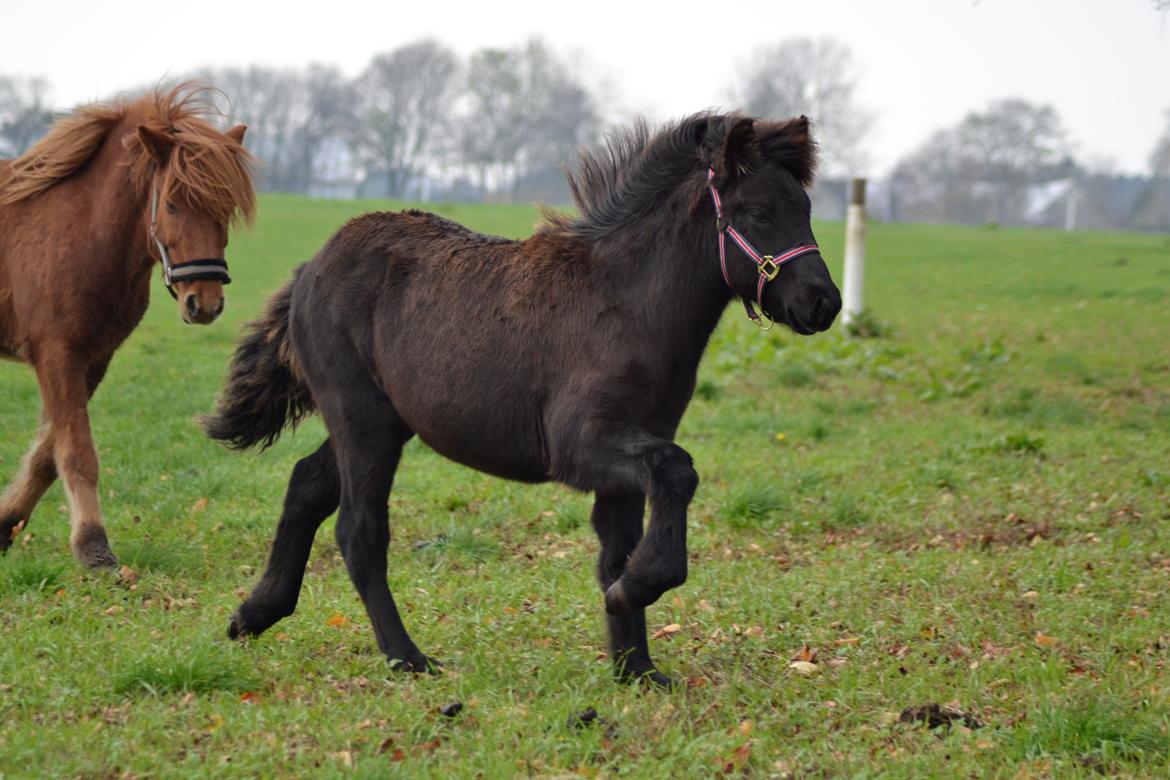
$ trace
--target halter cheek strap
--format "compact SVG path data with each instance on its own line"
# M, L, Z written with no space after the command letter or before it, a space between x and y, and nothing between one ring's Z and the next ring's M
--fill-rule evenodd
M173 298L177 299L177 293L173 285L179 282L190 282L204 280L216 280L225 285L230 283L231 279L227 272L228 266L224 259L199 259L176 264L171 261L167 247L156 233L159 197L157 188L152 186L150 210L150 236L158 250L163 267L163 279L167 290Z
M815 244L800 245L777 256L762 255L752 246L750 242L724 219L720 196L714 184L715 172L713 168L708 169L708 186L714 206L717 220L720 260L723 276L729 287L734 291L727 267L725 243L725 236L729 236L735 243L757 266L758 278L755 302L759 307L760 313L756 312L749 297L743 298L747 315L754 323L763 327L762 319L770 319L763 307L763 297L765 285L777 277L782 265L804 254L819 251L819 247Z

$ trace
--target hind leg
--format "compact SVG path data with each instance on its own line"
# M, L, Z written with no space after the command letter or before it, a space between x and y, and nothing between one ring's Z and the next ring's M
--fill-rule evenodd
M597 495L592 512L592 523L601 543L601 550L598 563L598 580L603 592L619 579L625 568L626 562L643 535L642 521L646 496L640 492L613 495ZM607 615L611 655L618 678L626 682L647 681L663 687L671 687L672 681L657 670L649 655L644 608L635 608L622 615Z
M248 598L238 607L231 619L228 630L229 638L260 634L281 619L292 614L296 608L306 566L316 532L323 521L337 509L340 496L339 477L331 442L328 438L316 451L298 462L291 475L266 570Z
M17 534L26 526L34 508L56 478L57 473L53 455L54 440L52 427L44 417L36 439L23 460L19 471L0 499L0 552L6 551L11 545Z
M5 552L11 545L18 533L25 528L36 506L57 477L57 469L54 457L55 441L54 429L46 412L42 411L40 428L37 436L22 462L20 469L0 499L0 552ZM86 377L87 398L91 398L105 372L107 363L101 360L90 368Z
M336 536L350 576L372 622L378 646L396 668L414 672L433 671L438 664L421 652L410 637L401 619L387 582L387 554L389 541L388 504L390 491L403 446L413 434L400 419L387 398L367 377L347 383L343 389L321 392L314 386L313 392L334 442L341 484L340 508L336 525Z

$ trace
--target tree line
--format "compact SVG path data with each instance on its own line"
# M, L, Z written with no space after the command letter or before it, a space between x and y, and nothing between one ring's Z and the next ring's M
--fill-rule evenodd
M464 59L438 40L420 40L374 57L354 79L333 67L315 64L297 70L256 66L207 68L184 76L213 85L223 94L210 96L231 119L249 124L248 145L262 161L262 188L332 197L390 197L415 200L510 200L564 203L569 199L560 167L572 161L577 149L598 143L612 110L565 59L538 38L512 48L483 48ZM1170 118L1149 157L1150 179L1107 186L1108 170L1078 160L1058 113L1050 106L1019 99L1003 99L971 112L955 126L938 129L875 184L876 214L890 220L1020 224L1032 221L1047 192L1069 190L1091 180L1103 199L1130 198L1135 207L1170 219L1170 160ZM849 46L832 39L793 38L757 50L739 64L733 87L720 98L752 115L778 117L806 114L813 118L822 151L821 192L835 192L834 183L865 169L873 114L856 99L860 72ZM46 103L50 85L43 79L0 76L0 157L18 155L42 135L55 116ZM1127 227L1127 215L1115 216L1113 227Z

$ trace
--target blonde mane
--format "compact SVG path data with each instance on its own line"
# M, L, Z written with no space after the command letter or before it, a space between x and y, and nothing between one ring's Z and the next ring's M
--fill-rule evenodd
M204 97L210 90L204 85L186 82L167 90L160 87L135 101L88 105L57 121L43 139L12 163L11 177L0 189L0 204L16 203L33 197L78 172L92 158L116 126L127 119L174 138L174 145L165 170L162 197L180 201L226 224L242 219L250 223L255 214L255 197L252 182L253 157L242 146L213 127L207 120L220 112ZM154 165L136 132L127 132L122 141L132 182L140 194L149 191Z

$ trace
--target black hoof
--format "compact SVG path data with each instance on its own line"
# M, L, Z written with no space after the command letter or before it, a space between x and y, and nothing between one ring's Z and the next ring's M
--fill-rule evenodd
M438 660L429 657L421 653L407 659L393 658L389 659L390 666L394 671L407 672L415 674L423 674L436 675L440 674L442 665Z
M663 674L653 667L643 670L633 670L618 666L614 671L619 681L626 684L637 684L646 688L659 690L670 691L676 690L677 684L671 677Z
M635 609L641 609L654 603L668 590L679 585L685 578L677 582L669 582L664 586L650 586L630 577L628 571L608 587L605 593L605 604L607 613L611 615L624 615Z
M632 608L628 602L622 580L619 578L606 589L604 597L606 612L611 615L618 616L628 614Z
M91 569L118 568L118 560L110 549L105 530L101 525L91 525L82 529L73 543L73 551L77 559L85 566Z
M0 520L0 553L4 553L8 551L16 537L24 526L19 515L11 514Z
M258 636L287 615L277 611L257 607L250 601L243 601L231 617L227 633L228 637L232 640Z
M237 610L230 619L227 631L228 639L235 640L258 634L250 631Z

